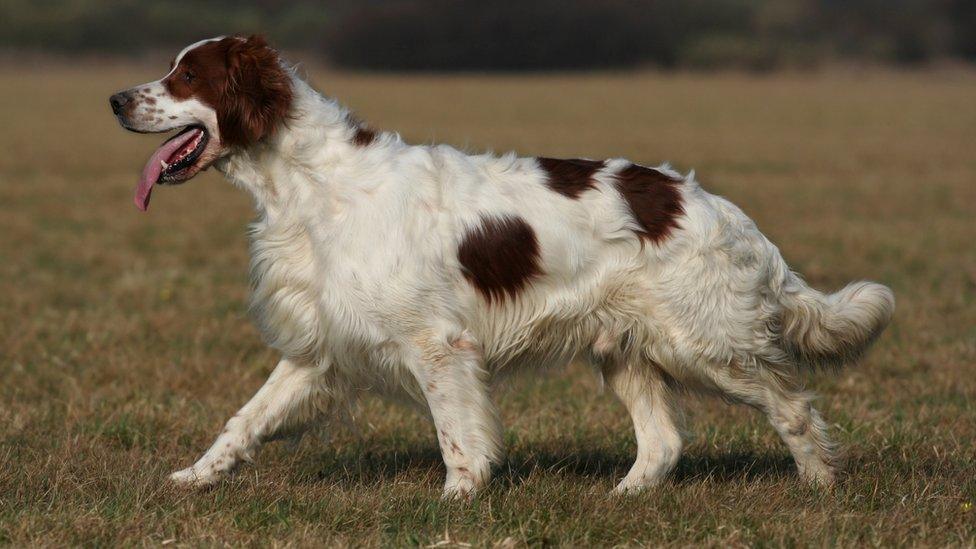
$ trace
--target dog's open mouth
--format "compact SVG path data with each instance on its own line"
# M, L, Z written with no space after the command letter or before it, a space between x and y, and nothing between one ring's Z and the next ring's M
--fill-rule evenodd
M167 140L151 155L144 168L135 193L135 205L144 211L148 208L153 186L157 183L164 184L171 184L180 183L190 178L200 170L197 164L209 141L209 134L203 126L192 125L186 127L173 137Z

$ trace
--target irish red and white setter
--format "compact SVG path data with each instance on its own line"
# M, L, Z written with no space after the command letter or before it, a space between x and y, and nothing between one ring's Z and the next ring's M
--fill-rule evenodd
M452 147L409 145L396 135L365 128L333 99L314 91L258 36L203 40L180 51L165 77L115 94L109 102L122 127L137 132L178 132L149 157L134 194L137 207L147 209L154 185L182 183L211 165L254 197L259 219L252 226L253 311L267 341L283 357L263 387L228 423L207 452L192 466L171 475L179 483L210 485L252 456L262 442L299 429L368 391L406 395L430 414L447 469L445 497L470 497L488 481L492 467L502 459L502 427L490 393L494 382L512 371L562 366L575 359L590 364L630 411L637 439L637 461L615 490L626 493L659 482L680 458L679 395L702 390L764 411L794 456L802 477L828 484L839 471L834 445L800 380L808 370L853 362L883 330L893 314L894 296L886 286L859 281L829 295L810 288L790 270L776 248L737 207L666 166L647 167L622 159L588 160L466 154Z

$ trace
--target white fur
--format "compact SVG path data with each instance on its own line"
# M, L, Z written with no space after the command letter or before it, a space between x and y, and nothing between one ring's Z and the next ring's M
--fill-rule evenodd
M489 386L503 374L525 368L560 367L575 358L587 360L599 370L633 416L638 444L637 462L616 489L625 492L659 482L677 461L681 450L675 394L679 389L712 391L763 410L793 452L801 472L812 480L830 482L837 466L822 420L797 382L799 371L823 360L851 358L882 330L894 308L890 290L867 282L831 297L810 289L790 271L777 250L736 206L705 191L689 176L679 185L684 208L677 230L659 244L639 242L632 213L614 185L614 174L631 163L612 159L596 174L597 187L575 200L551 191L535 158L466 154L448 146L410 146L392 134L381 134L370 146L355 146L349 113L295 76L293 113L272 138L218 160L217 169L254 197L259 219L251 226L253 308L265 339L285 357L262 389L227 424L226 430L195 465L172 476L179 481L207 485L253 454L261 441L300 427L366 390L406 395L429 409L448 470L444 492L447 497L470 496L489 479L490 467L502 458L502 431ZM542 274L515 298L489 304L463 276L456 251L463 234L485 215L518 215L534 229L539 241Z

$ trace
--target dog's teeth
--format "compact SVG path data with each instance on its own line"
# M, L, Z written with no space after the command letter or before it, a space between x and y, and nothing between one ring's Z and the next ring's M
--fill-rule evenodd
M165 162L165 161L160 160L160 163L163 170L167 169L168 167L168 166Z

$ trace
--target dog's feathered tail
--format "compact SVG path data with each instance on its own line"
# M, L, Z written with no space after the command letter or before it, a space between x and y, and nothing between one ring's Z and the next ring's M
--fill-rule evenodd
M856 361L891 321L895 306L894 294L888 287L876 283L863 281L851 283L838 292L828 295L811 288L795 276L791 290L779 296L783 309L780 328L781 341L785 351L801 364L810 367L835 367Z

